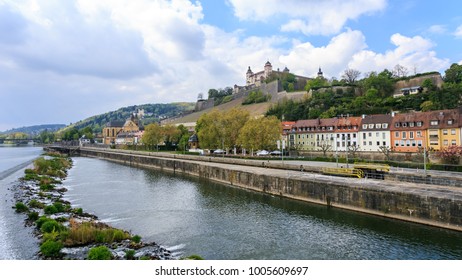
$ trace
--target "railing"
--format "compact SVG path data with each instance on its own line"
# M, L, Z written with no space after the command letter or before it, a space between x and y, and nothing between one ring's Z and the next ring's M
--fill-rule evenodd
M351 168L328 168L326 167L321 169L324 174L336 175L343 176L348 176L360 178L364 178L364 173L361 169Z
M359 169L375 170L377 171L389 173L390 171L390 166L385 164L379 164L360 162L356 162L358 163L354 163L354 168Z

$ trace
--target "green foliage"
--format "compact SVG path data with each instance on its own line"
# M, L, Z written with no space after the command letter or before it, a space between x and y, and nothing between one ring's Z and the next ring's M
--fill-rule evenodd
M445 71L445 82L450 83L460 84L462 81L462 65L456 64L458 63L453 63L450 67L450 68Z
M191 255L189 256L181 259L184 260L203 260L205 259L198 255Z
M19 213L27 212L29 209L25 204L21 202L18 202L16 203L14 208L16 209L15 211Z
M41 216L40 218L35 221L37 222L35 222L38 229L40 229L43 224L48 221L54 221L54 220L45 216Z
M34 212L30 212L28 215L28 219L31 221L36 221L39 217L39 216L38 212L32 211Z
M46 257L52 258L56 258L60 257L60 250L62 249L63 245L60 241L46 240L40 247L40 252Z
M51 219L47 221L46 221L41 225L40 229L42 233L50 233L54 231L60 232L66 229L63 225L56 221L56 220Z
M265 102L271 99L271 95L267 94L268 95L264 95L259 89L258 91L254 91L250 92L248 96L243 100L242 105L246 105L250 104L259 103Z
M126 259L128 260L132 260L134 259L135 251L136 250L130 250L132 249L126 251Z
M75 224L71 226L66 237L64 241L65 244L71 246L77 245L88 244L95 242L100 243L107 243L118 242L130 238L129 234L121 230L109 227L105 227L94 223L85 222L81 224Z
M138 235L134 235L131 239L134 243L138 243L137 244L141 242L141 237Z
M55 205L47 205L44 209L44 213L48 215L51 215L59 212Z
M43 209L45 207L44 203L42 203L36 200L37 199L33 199L27 203L30 205L28 206L32 208L36 208Z
M105 246L97 246L99 247L95 247L89 250L88 257L89 260L111 260L112 258L112 254L109 249Z

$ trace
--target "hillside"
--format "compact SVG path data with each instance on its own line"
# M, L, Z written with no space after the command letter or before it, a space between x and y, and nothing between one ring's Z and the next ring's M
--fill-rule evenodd
M131 114L140 110L144 110L144 116L141 121L145 125L167 118L179 116L194 109L194 103L180 102L181 103L157 104L153 104L135 105L121 108L117 110L94 116L88 118L70 125L62 129L60 132L62 132L72 128L81 129L87 127L91 127L93 131L97 133L100 132L107 122L117 120L124 120L129 118Z
M196 122L202 114L207 113L213 110L217 110L223 112L229 111L233 108L239 108L248 111L252 117L256 116L265 115L268 110L272 105L277 104L281 100L285 98L290 99L296 101L302 100L306 93L307 92L293 92L289 93L285 92L281 92L276 95L270 100L266 102L246 105L241 105L245 97L241 97L224 104L221 104L212 108L207 109L189 114L182 117L176 118L168 121L175 124L184 123L189 123Z
M45 124L41 125L37 125L18 128L14 128L6 131L0 132L0 134L22 133L25 133L31 135L37 135L46 130L47 131L52 132L56 131L65 127L65 125L63 124Z

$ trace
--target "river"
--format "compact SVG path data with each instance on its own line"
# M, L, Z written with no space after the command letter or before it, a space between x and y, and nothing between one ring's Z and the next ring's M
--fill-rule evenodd
M462 233L362 214L256 193L187 176L175 175L154 170L140 169L91 158L75 157L73 166L63 184L68 190L64 198L70 201L74 207L82 207L85 211L95 214L102 220L112 225L142 236L145 241L154 241L170 249L177 255L197 254L207 259L308 259L323 260L348 259L462 259ZM24 216L13 211L13 197L9 189L23 173L26 164L41 153L41 148L0 148L0 191L2 199L0 210L0 259L34 259L38 248L37 239L31 234L31 228L24 227Z
M0 260L13 259L35 259L38 248L38 241L32 233L32 228L23 226L25 217L23 214L16 214L12 208L15 203L13 195L10 189L13 184L16 184L18 179L24 175L24 169L31 164L32 160L37 157L43 152L42 148L30 146L24 147L15 147L4 145L0 145L0 197L1 201L0 206Z
M187 176L175 175L158 171L135 168L97 159L76 157L65 184L69 190L64 197L75 205L95 214L101 219L116 227L123 228L141 236L148 241L155 241L181 255L197 254L209 259L314 259L318 260L351 259L462 259L462 233L331 208L252 192Z

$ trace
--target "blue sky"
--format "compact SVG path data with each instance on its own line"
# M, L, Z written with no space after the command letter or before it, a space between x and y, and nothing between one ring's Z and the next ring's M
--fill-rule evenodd
M455 0L438 2L427 0L285 0L225 0L188 1L184 0L163 1L145 0L86 0L70 1L48 0L0 0L0 131L16 127L49 123L72 123L97 114L136 104L195 101L199 93L207 93L208 89L244 84L248 65L255 71L261 70L266 60L270 60L275 68L288 67L293 73L314 77L320 65L326 77L340 78L345 69L352 68L365 73L390 69L399 64L407 68L410 74L432 71L444 72L453 63L462 63L462 4Z

